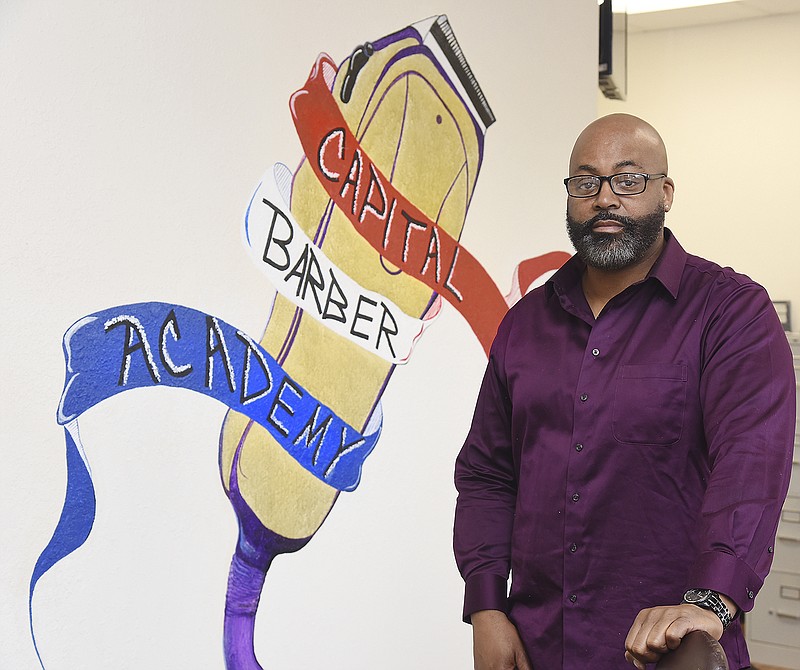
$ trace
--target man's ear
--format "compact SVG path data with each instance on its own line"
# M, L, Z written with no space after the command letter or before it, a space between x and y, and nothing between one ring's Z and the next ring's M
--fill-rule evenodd
M670 177L665 177L662 188L663 189L664 197L663 203L665 211L669 211L671 208L673 200L675 187L674 182Z

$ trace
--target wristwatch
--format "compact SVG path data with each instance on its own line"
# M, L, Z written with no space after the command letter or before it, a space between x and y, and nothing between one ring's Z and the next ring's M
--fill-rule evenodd
M732 621L732 617L727 607L717 592L707 589L690 589L684 594L683 599L684 603L692 604L702 608L707 609L715 613L719 618L725 630Z

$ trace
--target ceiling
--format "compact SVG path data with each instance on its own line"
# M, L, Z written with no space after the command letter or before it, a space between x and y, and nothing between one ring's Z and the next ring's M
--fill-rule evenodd
M685 27L742 20L754 19L783 14L800 13L800 0L736 0L738 1L699 7L629 15L628 20L628 32L632 33Z

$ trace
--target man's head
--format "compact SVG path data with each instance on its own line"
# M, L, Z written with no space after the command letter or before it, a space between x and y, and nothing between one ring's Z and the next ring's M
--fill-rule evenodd
M641 262L662 246L664 213L671 208L675 183L667 175L668 166L665 146L657 131L645 121L627 114L613 114L594 121L579 136L572 151L569 167L569 177L584 175L606 177L622 173L637 173L647 175L644 192L633 195L623 194L630 181L622 180L613 187L622 194L615 193L609 180L602 180L598 192L588 197L567 197L567 231L579 256L590 266L607 271L621 270Z

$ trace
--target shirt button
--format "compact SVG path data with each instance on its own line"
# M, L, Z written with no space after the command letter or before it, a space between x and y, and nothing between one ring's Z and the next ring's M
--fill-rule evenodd
M581 443L577 443L575 446L575 450L578 452L582 451L584 447L585 446Z
M573 594L574 595L570 595L569 600L573 603L575 603L577 600L577 595Z
M580 399L583 403L584 402L588 400L588 394L584 393L580 395Z
M573 494L572 497L573 502L578 502L580 498L580 494L576 492L576 493Z
M572 543L569 548L569 549L571 553L575 553L577 550L578 549L577 544L573 543Z
M594 348L592 351L592 355L596 357L599 356L600 352L601 351L597 348Z

